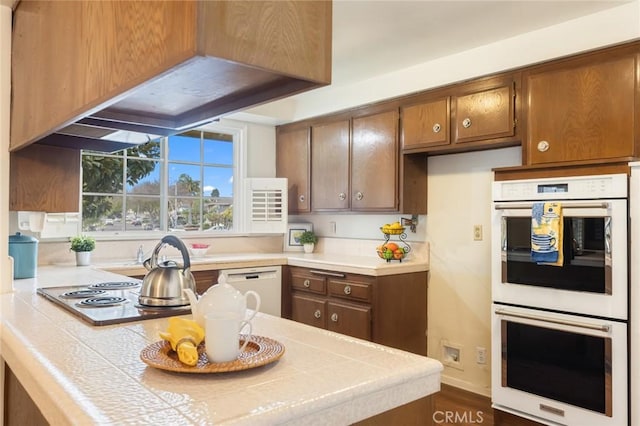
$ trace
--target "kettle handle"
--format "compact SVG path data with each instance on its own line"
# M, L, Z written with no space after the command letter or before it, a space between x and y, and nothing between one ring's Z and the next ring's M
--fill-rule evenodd
M190 259L187 247L185 245L177 236L171 235L167 235L161 239L161 243L170 245L174 247L180 251L182 255L183 259L184 269L190 269Z

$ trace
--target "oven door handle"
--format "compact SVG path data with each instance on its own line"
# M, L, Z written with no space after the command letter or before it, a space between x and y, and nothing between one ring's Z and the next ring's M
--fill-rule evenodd
M524 314L503 309L496 309L495 314L503 316L534 320L545 322L582 328L610 333L611 326L605 324L599 325L575 321L571 321L543 316Z
M606 202L596 202L592 203L579 203L563 204L563 209L580 208L589 208L608 209L610 206L610 204ZM521 209L530 209L533 207L533 203L505 204L496 203L494 206L495 211L496 210Z

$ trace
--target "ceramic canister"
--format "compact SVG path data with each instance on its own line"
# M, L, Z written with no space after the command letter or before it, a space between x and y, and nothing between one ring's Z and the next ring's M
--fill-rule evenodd
M14 261L14 279L31 278L36 277L38 246L38 240L32 236L22 235L19 231L14 235L9 236L9 256L13 257Z

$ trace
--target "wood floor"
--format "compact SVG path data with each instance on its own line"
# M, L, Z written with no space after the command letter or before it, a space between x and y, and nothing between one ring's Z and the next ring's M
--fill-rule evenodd
M433 417L434 425L476 426L480 425L485 426L541 426L541 424L525 419L491 408L490 398L450 386L442 384L440 392L434 395L433 406L434 406Z

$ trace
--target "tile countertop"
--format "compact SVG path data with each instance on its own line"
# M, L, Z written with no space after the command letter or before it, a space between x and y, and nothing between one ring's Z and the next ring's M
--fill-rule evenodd
M88 267L45 266L39 268L37 278L14 281L14 293L0 295L1 323L1 354L51 424L332 424L349 424L439 391L442 364L435 360L260 313L254 318L254 334L269 337L282 343L286 349L284 356L275 363L247 371L221 374L178 374L149 367L138 358L142 348L159 340L158 333L166 328L166 319L147 320L119 325L96 327L88 325L35 293L36 287L85 284L123 278L119 275Z
M428 261L418 257L408 258L402 262L396 261L388 262L375 256L363 256L336 254L314 253L309 254L294 252L268 253L209 255L198 258L194 257L190 258L191 270L195 271L211 269L229 269L279 265L286 265L325 269L339 272L352 273L374 276L380 276L427 271L429 267ZM102 264L98 262L93 265L107 271L128 275L144 275L147 271L142 265L129 262L122 263L114 262Z

